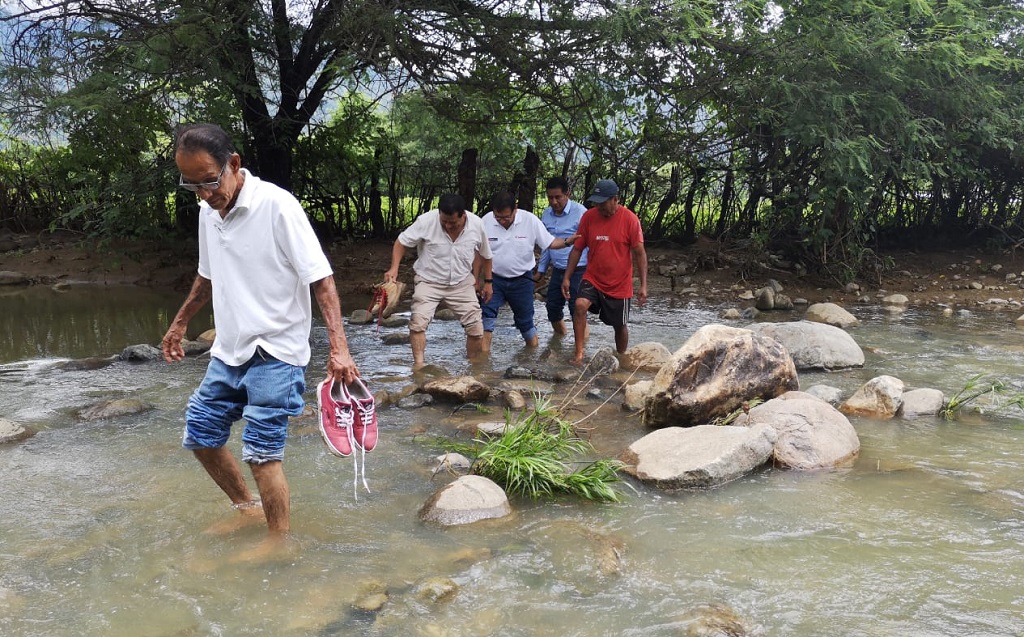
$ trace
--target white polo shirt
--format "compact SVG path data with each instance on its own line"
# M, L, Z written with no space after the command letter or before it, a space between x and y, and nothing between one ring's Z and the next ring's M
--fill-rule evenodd
M421 278L431 283L448 286L461 283L471 275L475 254L479 251L483 258L491 260L492 254L484 233L481 219L469 211L465 211L466 223L461 234L453 241L441 225L439 209L434 209L419 216L413 223L398 236L398 241L407 248L416 247L418 256L414 264L414 271Z
M332 274L332 269L299 202L288 192L269 182L264 182L243 169L244 183L234 206L224 219L204 201L200 206L198 274L211 281L216 337L210 354L229 365L238 366L248 361L259 347L275 358L297 366L306 366L310 358L309 336L312 316L309 285Z
M517 277L531 272L536 264L534 249L546 250L555 239L548 231L539 218L527 211L518 209L512 223L507 230L495 219L492 211L483 217L483 223L493 255L492 271L494 275L507 278Z

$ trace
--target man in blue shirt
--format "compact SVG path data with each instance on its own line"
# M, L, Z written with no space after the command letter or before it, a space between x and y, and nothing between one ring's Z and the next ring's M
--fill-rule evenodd
M541 221L552 236L563 239L576 234L581 219L587 208L580 203L570 200L570 191L568 181L561 177L553 177L546 182L546 189L549 205L542 213ZM560 287L566 269L571 246L558 249L545 249L540 258L534 278L535 283L541 281L544 274L550 267L551 275L546 294L546 305L548 318L556 335L565 335L567 331L563 318L566 300ZM586 268L588 250L584 250L571 279L569 304L570 314L575 306L578 289Z

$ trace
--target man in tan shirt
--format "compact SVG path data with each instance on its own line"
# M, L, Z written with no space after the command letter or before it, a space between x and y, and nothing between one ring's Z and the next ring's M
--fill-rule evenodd
M426 346L426 330L439 304L442 300L457 314L466 334L467 356L472 359L482 352L483 328L480 303L477 297L474 261L478 257L484 280L479 296L486 303L492 295L491 264L492 255L481 219L467 210L464 199L455 193L441 196L438 208L423 214L401 233L393 246L391 265L384 275L385 281L397 281L399 266L407 248L416 247L418 255L413 267L415 272L415 283L409 332L415 370L423 366Z

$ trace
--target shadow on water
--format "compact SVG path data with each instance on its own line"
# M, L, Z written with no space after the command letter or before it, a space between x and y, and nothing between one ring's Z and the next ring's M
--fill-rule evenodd
M64 293L32 289L0 301L0 386L3 414L38 430L28 441L0 447L0 473L5 477L0 509L0 635L150 635L685 635L687 613L700 606L723 604L769 635L1018 635L1024 631L1024 556L1022 421L1019 414L970 416L954 422L853 420L863 448L852 468L802 474L767 468L715 490L662 493L631 483L623 504L603 506L572 501L514 501L515 514L506 520L443 530L422 525L415 516L422 503L450 477L434 473L434 437L466 437L471 423L500 417L497 407L486 413L433 406L415 410L388 408L380 412L381 445L365 458L370 491L354 495L352 463L326 453L311 412L292 421L286 464L291 490L293 535L286 550L261 561L239 561L265 538L261 526L214 532L234 515L198 464L180 446L183 405L204 374L206 360L189 359L177 365L115 363L101 369L60 370L57 359L117 354L127 344L158 341L182 298L136 290L74 290ZM896 318L864 308L861 325L849 331L869 355L864 370L801 375L802 386L824 381L849 391L882 372L951 394L977 372L1016 374L1020 339L1009 320L995 315L947 319L922 311ZM434 322L428 334L428 362L495 384L509 365L562 367L572 350L572 338L558 340L541 324L541 349L526 350L505 314L501 315L491 362L474 366L464 361L464 336L457 322ZM679 301L653 302L633 316L632 343L654 339L674 350L702 325L717 321L717 309ZM348 327L355 360L375 389L400 390L411 378L409 346L384 346L379 336L402 328ZM638 419L621 411L615 398L599 409L615 385L602 380L594 396L582 397L572 413L588 414L600 452L611 456L645 433ZM153 408L137 415L88 422L78 412L93 401L135 397ZM326 331L317 323L307 388L320 381L326 358ZM588 353L612 342L610 328L594 323Z

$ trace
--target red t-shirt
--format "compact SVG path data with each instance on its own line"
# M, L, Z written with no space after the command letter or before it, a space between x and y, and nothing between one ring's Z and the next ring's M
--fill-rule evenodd
M640 222L634 212L619 204L616 213L609 218L602 216L597 208L592 208L583 215L578 228L579 238L573 243L573 248L589 248L588 262L584 279L589 281L600 291L609 297L622 299L633 297L633 262L631 248L643 243L643 236Z

